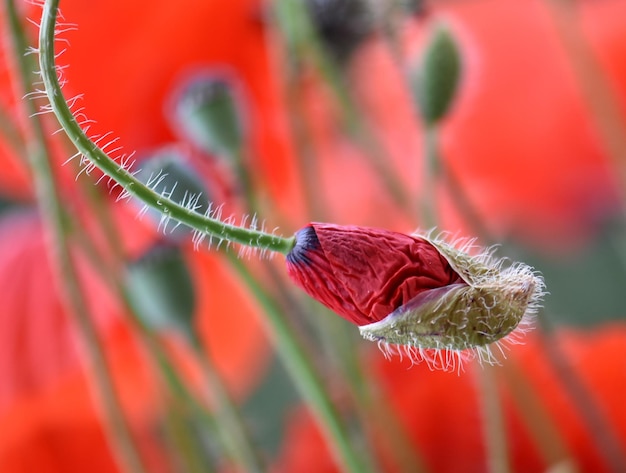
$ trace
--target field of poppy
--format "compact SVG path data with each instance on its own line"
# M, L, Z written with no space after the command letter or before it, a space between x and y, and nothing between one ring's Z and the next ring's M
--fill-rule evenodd
M0 8L0 410L0 473L367 472L626 472L626 296L626 56L625 3L620 0L383 0L307 0L155 1L5 0Z

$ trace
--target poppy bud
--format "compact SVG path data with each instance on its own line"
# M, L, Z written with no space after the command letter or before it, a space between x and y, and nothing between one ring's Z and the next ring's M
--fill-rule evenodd
M306 2L311 18L321 40L327 49L340 64L344 63L350 58L352 54L374 29L375 25L375 20L372 9L368 1L360 0L307 0Z
M193 327L196 301L190 272L181 251L177 246L163 245L157 245L140 258L129 266L127 282L131 300L145 323L151 328L159 331L174 330L186 336L193 332Z
M208 153L226 157L230 157L236 154L244 139L243 118L241 98L234 80L223 73L223 78L218 76L212 77L198 77L186 87L177 99L175 114L177 121L177 126L182 129L184 135L200 148Z
M422 60L417 71L413 71L411 81L414 97L424 123L429 126L439 123L447 114L452 105L458 89L462 72L461 55L454 38L444 26L438 26L434 31L427 46Z
M543 293L543 281L529 266L518 263L505 268L487 252L474 256L467 253L468 245L461 250L441 240L419 235L408 235L380 229L312 223L296 233L296 243L287 257L287 270L292 279L310 295L346 319L358 325L363 337L376 342L390 354L396 344L410 348L460 351L469 348L479 348L500 340L514 330L526 316L534 312Z

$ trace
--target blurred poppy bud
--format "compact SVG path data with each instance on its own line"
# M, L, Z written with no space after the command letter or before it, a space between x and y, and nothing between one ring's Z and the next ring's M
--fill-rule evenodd
M457 91L461 73L461 60L459 51L454 39L446 28L438 25L433 32L427 45L422 59L417 69L411 75L411 82L414 98L423 121L427 125L433 125L439 122L448 112L452 104Z
M176 118L176 125L188 139L205 152L216 155L230 157L237 153L243 141L243 126L239 100L232 79L208 76L195 79L185 86L180 94L177 94L174 113Z
M411 14L417 17L421 17L427 15L429 10L429 6L426 0L402 0L399 2L399 6L404 9L407 13Z
M159 150L150 158L142 162L141 169L137 174L138 179L149 186L158 193L167 197L171 200L199 213L205 213L208 209L211 198L194 168L175 147L170 147ZM173 240L179 240L188 236L192 232L187 226L171 223L170 228L162 228L166 237ZM156 222L162 222L163 215L156 209L147 209L146 214Z
M173 330L187 337L193 333L193 320L195 312L195 297L192 280L189 270L179 247L161 244L154 247L128 267L127 283L131 300L140 317L151 328L157 331Z
M345 62L354 51L373 30L375 21L368 0L307 0L307 5L314 25L320 38L328 50L340 64Z
M409 235L379 229L312 223L296 233L296 243L287 257L287 270L292 279L310 295L346 319L358 325L363 338L378 342L384 348L397 345L427 349L461 350L480 347L496 342L512 332L523 319L535 311L543 292L543 280L526 265L518 263L505 268L487 252L474 256L443 241L425 236Z

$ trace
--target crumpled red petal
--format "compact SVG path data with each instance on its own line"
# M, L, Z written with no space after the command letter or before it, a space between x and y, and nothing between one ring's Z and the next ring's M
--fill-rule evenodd
M436 248L424 239L382 229L313 223L296 233L296 245L287 257L287 270L292 279L310 295L346 319L358 325L364 325L379 321L423 291L464 282Z

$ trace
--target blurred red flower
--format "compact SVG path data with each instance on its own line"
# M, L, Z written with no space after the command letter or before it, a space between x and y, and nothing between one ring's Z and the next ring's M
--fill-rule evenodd
M384 360L375 354L364 359L368 374L381 389L380 399L390 407L406 430L409 440L429 471L440 473L451 472L479 472L488 471L480 389L474 371L487 368L469 365L467 372L460 374L430 371L424 364L409 368L406 362ZM572 397L557 375L539 335L528 338L528 344L516 346L502 366L489 368L497 377L504 412L505 430L504 435L511 463L511 472L545 471L555 465L549 461L570 461L581 471L607 472L611 470L597 450L597 443L578 406L572 402ZM626 355L626 327L622 324L614 324L597 330L590 334L580 331L563 331L556 339L566 359L600 408L601 414L610 424L622 445L626 449L626 411L619 397L626 378L622 361ZM328 473L340 471L334 463L314 422L305 409L301 408L292 413L281 452L273 472ZM553 426L565 447L562 451L546 453L546 445L531 434L538 424L539 431L550 432ZM380 431L378 439L373 439L385 473L400 472ZM510 376L515 371L533 394L519 402L520 396L513 396ZM524 410L537 400L545 417L533 417L537 412Z
M249 148L253 151L252 174L263 184L282 213L291 217L297 226L305 217L301 181L313 177L324 215L315 217L330 221L412 230L413 222L393 202L365 157L368 151L340 131L337 109L330 94L318 78L306 73L300 80L298 93L312 145L312 176L299 177L295 146L290 136L287 102L282 94L284 68L276 60L278 45L270 43L263 12L270 6L256 0L241 0L222 5L218 2L178 4L135 2L121 6L113 1L95 8L74 0L66 0L62 6L66 17L80 28L67 34L71 42L60 62L72 65L66 72L68 94L83 94L84 113L97 122L89 128L96 136L111 132L127 152L143 152L176 139L168 120L168 101L176 88L198 72L213 68L230 70L242 84L249 123ZM513 236L529 243L558 247L586 240L618 207L618 191L610 160L590 108L547 9L541 2L522 3L508 0L495 4L482 0L432 5L427 18L408 22L401 35L408 63L416 60L433 21L446 20L460 44L464 70L458 100L442 128L443 156L471 203L497 239ZM357 51L347 70L347 80L361 105L362 119L368 124L411 196L421 189L422 139L404 77L388 47L375 35ZM618 107L625 108L626 77L620 61L625 32L612 20L625 12L623 2L608 1L578 9L581 31L599 62L601 72L614 87ZM448 195L439 189L443 225L455 231L463 221ZM106 34L107 41L91 41Z
M596 98L586 96L546 5L541 2L471 0L463 2L431 2L428 15L407 23L401 33L403 55L400 60L415 66L434 23L444 21L459 44L464 69L457 99L440 129L442 158L463 190L464 195L496 240L516 238L527 244L560 249L587 241L602 223L616 214L620 205L620 182L589 102ZM405 67L378 36L374 36L357 51L347 70L349 86L361 104L362 119L369 125L369 132L378 139L403 183L414 193L421 192L423 142L406 82ZM337 130L338 117L323 86L305 88L319 169L323 169L320 200L327 202L334 222L384 226L397 213L364 157L369 150L357 147ZM611 83L615 106L626 116L626 73L623 62L626 33L614 20L626 14L626 3L610 0L606 2L583 2L572 7L579 22L583 42L587 41L598 67L597 73ZM440 186L434 196L444 228L467 231L467 223L448 193ZM626 119L616 127L626 127Z
M81 341L64 307L56 273L48 262L45 233L35 214L26 213L3 217L0 232L0 281L4 284L3 309L0 319L0 375L3 380L0 386L0 419L5 419L0 447L0 470L9 473L37 471L80 471L87 453L81 450L89 446L91 467L96 471L115 471L89 387L85 370L81 362ZM201 335L225 380L235 395L240 397L249 391L263 371L267 342L259 323L257 307L224 262L216 255L198 252L189 247L187 255L197 295L196 318ZM79 259L84 292L110 360L111 369L128 415L148 449L156 449L154 439L148 435L150 425L157 421L158 396L153 372L131 329L127 317L115 297L85 260ZM143 230L132 212L120 216L120 226L135 240L133 253L142 252L155 236L151 231L144 231L143 243L136 240ZM200 384L198 368L189 352L177 343L170 343L179 369L186 373L191 384Z
M81 456L71 459L72 449L90 447L91 459L100 471L113 471L111 459L85 375L81 353L81 341L66 311L55 266L49 263L46 233L35 212L22 212L3 216L0 226L0 278L5 288L1 318L0 373L3 381L0 387L0 417L4 426L0 449L0 470L8 472L47 471L78 471ZM84 259L78 258L82 287L98 330L103 339L124 406L135 423L145 424L149 415L154 415L156 397L145 362L130 333L118 303L99 277ZM134 380L131 389L128 379Z
M606 152L577 81L542 3L474 0L433 6L431 17L449 20L464 55L465 76L458 102L442 130L443 156L481 216L498 237L518 236L532 242L554 245L586 238L617 205L616 185ZM79 0L63 0L64 17L79 28L65 34L71 43L59 61L70 66L64 73L67 95L84 94L84 114L97 122L89 128L96 137L111 132L125 151L144 155L177 139L169 121L168 100L181 83L205 68L226 68L235 72L245 89L250 133L248 145L255 155L251 170L283 214L300 223L306 221L300 182L310 177L298 173L285 103L280 91L283 78L277 75L262 13L265 3L255 0L220 2L163 2L145 1L92 3ZM0 236L0 279L10 289L0 337L8 339L0 365L10 381L0 391L7 426L0 443L1 471L73 471L88 453L91 468L113 468L73 351L65 341L73 337L50 281L55 278L43 252L43 231L35 219ZM399 364L377 361L371 363L403 415L430 465L452 470L458 458L484 466L476 408L476 392L469 377L427 372L421 366L407 373ZM377 174L365 163L364 152L339 130L336 110L318 79L305 74L300 92L319 172L315 181L328 220L382 226L412 225L386 194ZM375 36L359 50L348 70L350 86L357 94L363 113L410 193L419 194L422 138L415 121L403 75L387 48ZM201 324L222 370L231 382L246 385L264 344L255 316L256 310L229 271L215 255L194 253L189 259L201 296ZM583 32L615 90L622 111L626 100L625 32L618 20L626 13L623 1L585 3L579 10ZM607 410L624 424L619 400L609 398L621 390L612 380L623 380L610 362L622 353L623 342L602 332L596 337L571 336L570 353L581 349L588 364L577 366ZM550 404L561 429L584 466L596 466L582 423L562 420L561 410L568 408L558 384L538 382L538 391ZM29 174L7 143L0 141L0 187L13 198L31 198ZM324 472L323 457L308 447L320 444L313 429L295 427L283 464ZM129 340L114 303L100 306L107 347L125 361ZM511 422L515 465L542 465L524 433L520 422ZM0 104L8 111L17 106L11 63L0 70ZM531 378L546 369L536 342L515 353ZM404 37L409 56L421 49L429 20L410 23ZM456 228L460 219L444 192L441 206L446 226ZM136 352L137 363L118 374L124 387L146 368ZM130 395L129 412L141 416L149 406L132 404L140 389ZM75 416L65 415L68 399L80 407ZM96 296L106 293L98 282L93 282ZM423 423L411 420L413 413L431 421ZM562 417L577 418L570 408ZM93 455L85 450L87 442L95 448ZM28 252L29 245L36 245L38 253ZM300 455L310 459L308 464L301 463Z
M7 473L84 471L117 472L82 359L79 338L66 311L55 266L50 260L46 229L34 211L19 210L11 214L3 214L0 222L0 280L4 283L3 308L0 317L0 420L4 425L0 443L0 470ZM219 255L196 251L188 244L183 252L191 271L197 296L196 317L200 333L228 387L238 398L248 393L263 371L268 345L258 318L258 307ZM152 471L166 471L167 465L151 431L157 421L159 399L150 367L119 302L80 251L75 248L83 288L110 362L111 371L119 390L122 402ZM154 101L144 117L125 113L131 110L143 110L137 95L155 82L142 75L144 85L133 91L139 82L129 79L121 67L114 72L125 77L118 85L133 83L127 91L132 102L111 101L104 74L99 73L94 100L104 98L105 108L104 127L109 116L117 124L140 123L157 132L124 128L121 134L130 140L124 143L146 153L173 139L163 112L165 95ZM144 52L153 50L150 42L164 37L154 31L147 35L138 26L175 25L181 32L186 29L185 18L172 23L171 4L151 2L133 6L143 23L133 16L117 15L110 4L102 5L109 17L99 14L97 24L106 24L110 33L113 22L128 19L125 31L130 35L136 33ZM87 235L105 255L108 244L98 222L82 201L73 166L60 164L68 158L61 140L51 139L50 144L64 198L72 202L72 211ZM0 141L0 195L32 206L34 197L28 168L19 150L4 136ZM110 206L128 258L134 259L159 238L146 217L142 223L136 219L138 208L120 203ZM20 135L28 126L20 108L21 93L8 38L3 28L0 76L0 104ZM100 32L90 24L95 14L81 3L68 1L63 7L86 35L75 42L89 49L88 58L83 58L87 70L95 73L93 47L100 44ZM203 55L204 48L196 48L197 58L211 64L229 60L248 62L230 40ZM189 375L190 384L198 383L198 368L189 351L165 335L179 370ZM184 69L194 60L172 49L162 51L156 63L166 64L168 57ZM227 16L244 17L242 2L216 8ZM117 50L115 41L121 36L119 28L107 45L112 55L126 52L127 35ZM27 5L29 16L38 14L37 9ZM206 31L206 25L196 24L196 30ZM80 71L81 58L72 58ZM4 10L0 10L0 20L5 24ZM147 54L141 59L149 62L153 56ZM112 71L103 60L104 71ZM230 30L226 28L221 32L228 36ZM111 110L108 105L122 104Z

